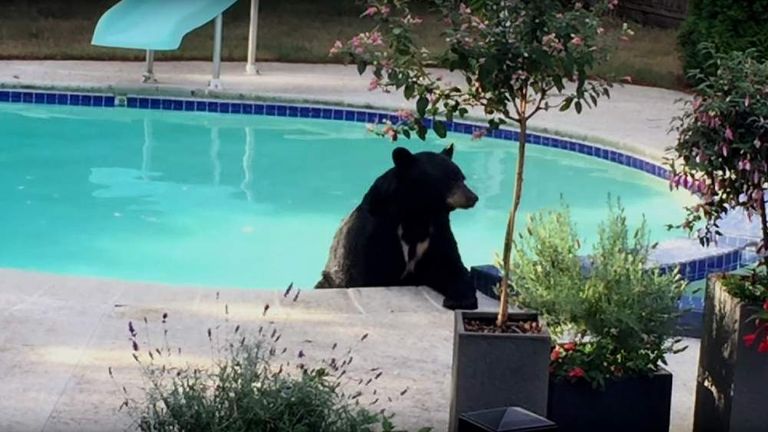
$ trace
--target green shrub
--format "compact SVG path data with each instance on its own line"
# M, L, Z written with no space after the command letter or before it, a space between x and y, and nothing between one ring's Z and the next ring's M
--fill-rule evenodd
M681 29L679 37L685 72L689 73L694 70L701 70L706 76L713 76L716 72L715 67L707 64L712 60L711 53L699 48L702 43L711 43L719 53L727 53L735 51L745 51L751 48L755 48L760 58L768 59L768 28L766 18L768 14L768 0L743 0L739 1L723 0L690 0L689 5L689 14Z
M228 356L209 369L186 367L176 369L152 364L144 366L144 377L149 381L144 400L132 404L140 431L216 431L311 432L349 432L372 431L379 425L385 430L391 425L386 417L355 405L353 401L341 394L338 383L325 368L305 370L293 375L279 369L270 368L267 352L257 343L246 342L231 349Z
M165 327L168 314L163 314L163 344L156 347L151 345L148 321L143 344L138 342L138 332L130 321L128 326L134 359L139 367L143 385L139 386L139 396L135 397L135 389L129 390L123 385L117 384L123 395L121 409L125 408L139 431L147 432L194 432L198 431L249 432L395 432L392 413L382 407L384 400L394 400L385 392L377 392L376 383L384 372L379 368L369 368L357 373L349 369L353 359L353 348L342 349L334 343L328 358L311 360L301 348L292 356L287 346L279 347L281 333L273 322L259 327L258 331L246 331L239 325L222 324L208 330L211 356L210 366L188 363L182 356L180 348L170 348ZM430 432L430 428L421 428L418 432ZM367 339L366 333L355 345ZM112 368L109 375L115 379Z
M530 218L526 232L520 236L515 249L517 265L512 279L521 306L538 311L544 318L557 342L552 351L552 373L556 378L585 379L597 387L603 386L606 380L616 377L653 374L665 360L665 354L676 351L677 340L672 338L678 312L677 302L686 284L675 272L663 273L649 268L648 255L651 248L645 222L630 235L623 207L611 204L608 220L600 225L598 240L589 259L590 269L584 272L577 253L580 245L568 208L540 213Z

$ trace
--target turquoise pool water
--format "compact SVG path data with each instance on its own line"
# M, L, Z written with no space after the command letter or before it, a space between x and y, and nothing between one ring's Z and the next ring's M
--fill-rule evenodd
M0 104L0 266L58 273L216 287L275 288L293 282L305 288L315 283L324 265L331 239L342 218L355 207L373 180L390 166L391 143L367 133L363 124L336 121L214 114ZM680 234L667 232L663 226L682 219L682 204L691 199L685 193L670 193L665 182L620 165L568 152L531 145L528 156L522 221L529 212L558 205L561 194L569 204L586 245L594 241L598 221L605 218L607 194L621 197L633 222L645 215L657 241ZM488 264L500 248L511 193L516 150L513 143L488 139L473 141L466 135L449 136L457 147L455 159L481 200L473 210L454 212L454 228L466 265ZM434 139L426 143L413 140L400 142L413 150L439 150L447 142Z

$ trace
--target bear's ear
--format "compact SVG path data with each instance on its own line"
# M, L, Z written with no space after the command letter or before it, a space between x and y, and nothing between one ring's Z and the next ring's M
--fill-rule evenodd
M398 147L393 150L392 157L395 167L399 169L403 169L408 168L412 164L413 160L413 154L408 150L402 147Z
M454 147L453 143L451 143L441 151L441 154L445 156L449 159L453 159L452 158L454 151Z

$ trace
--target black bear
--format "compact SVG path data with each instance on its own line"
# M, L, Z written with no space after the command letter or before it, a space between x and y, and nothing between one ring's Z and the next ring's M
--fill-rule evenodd
M452 160L454 146L450 145L440 152L422 152L413 154L405 148L397 147L392 154L394 166L377 178L359 205L342 223L333 240L327 263L317 288L337 288L418 285L428 286L445 296L443 306L452 309L477 309L476 294L467 269L462 262L449 222L450 212L458 208L467 209L474 206L479 197L466 186L464 174Z

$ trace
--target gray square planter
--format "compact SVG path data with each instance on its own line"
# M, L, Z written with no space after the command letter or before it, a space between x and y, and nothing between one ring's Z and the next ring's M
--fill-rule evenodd
M453 353L452 386L450 421L450 431L456 431L458 416L464 413L501 407L517 406L542 416L546 416L549 375L550 347L550 338L545 329L541 334L494 334L467 332L463 323L465 318L495 319L496 314L489 312L478 312L456 311ZM509 320L529 321L538 319L537 314L528 312L510 312Z
M699 360L694 417L694 432L740 432L765 431L768 427L768 389L768 354L758 353L755 346L747 347L742 340L744 336L755 331L755 322L748 319L758 311L759 304L746 304L733 297L722 287L718 275L708 278L704 310L704 325Z

